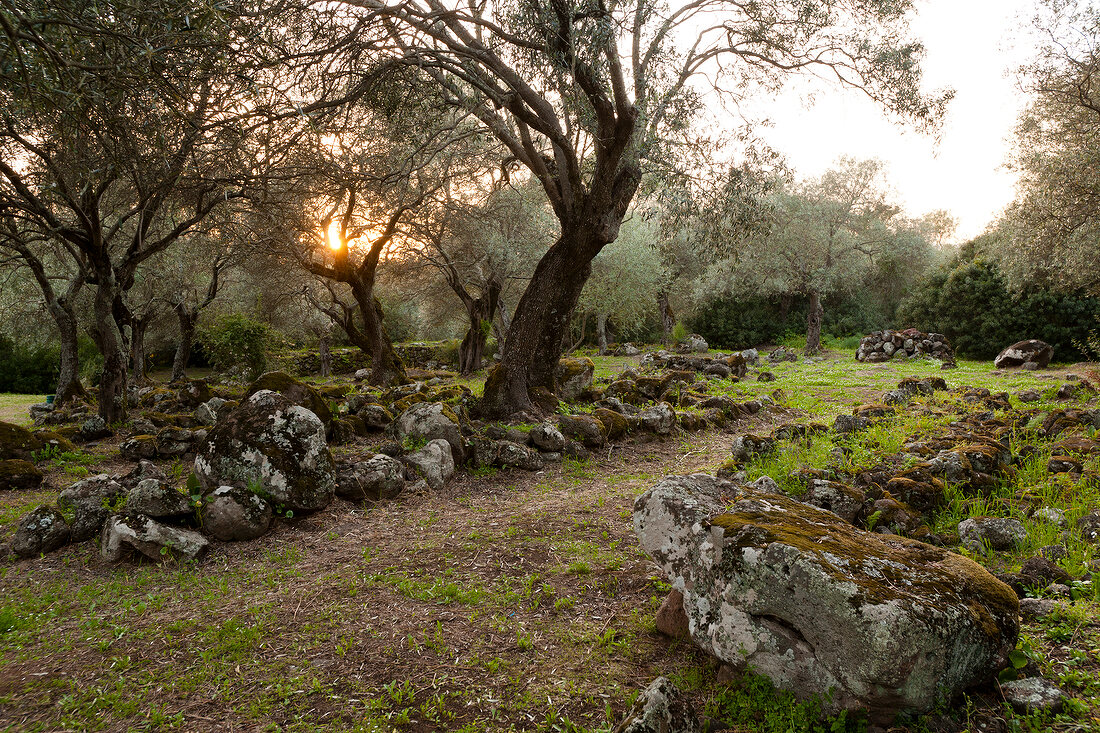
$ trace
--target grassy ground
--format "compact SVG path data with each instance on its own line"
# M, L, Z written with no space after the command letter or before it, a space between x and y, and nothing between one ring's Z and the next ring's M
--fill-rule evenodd
M782 409L743 419L719 432L688 434L605 449L588 462L567 461L537 473L506 471L460 476L442 491L369 506L338 501L321 513L283 523L261 541L216 547L206 559L192 566L107 566L89 542L34 560L0 562L0 729L35 731L73 730L610 731L639 689L660 674L669 675L705 709L736 721L735 731L817 730L807 711L752 679L730 686L717 683L715 663L690 645L656 634L652 615L669 588L635 542L631 522L632 500L663 475L715 470L728 457L731 434L768 431L781 422L825 421L894 387L904 375L932 375L993 390L1056 389L1067 372L1084 373L1085 364L1039 373L995 372L988 363L961 362L955 371L941 372L924 363L856 364L847 352L830 354L823 363L768 365L778 381L711 382L711 390L744 398L783 389ZM1045 623L1026 626L1023 645L1030 659L1079 701L1059 720L1008 716L1013 730L1096 730L1100 636L1093 602L1086 598ZM7 538L20 516L87 471L118 470L117 448L108 440L97 448L45 464L48 485L40 492L0 494L0 542ZM939 728L936 716L911 724L909 730L1006 730L1000 704L979 695L947 712L956 728ZM904 419L865 435L853 460L875 461L914 432L936 430L951 418ZM748 468L783 481L792 468L828 462L832 445L825 439L806 446L792 444ZM1080 513L1098 498L1078 486L1071 490L1035 470L1015 480L1041 486L1045 500ZM597 358L598 375L612 376L635 360ZM1027 553L980 558L992 567L1011 568ZM1027 552L1052 539L1036 525ZM989 506L952 505L953 519ZM340 452L369 455L375 446L362 443ZM1089 562L1088 548L1075 547L1073 564ZM164 464L181 483L187 467Z
M24 425L29 425L31 421L29 416L28 409L31 404L45 402L45 395L34 395L0 394L0 421Z

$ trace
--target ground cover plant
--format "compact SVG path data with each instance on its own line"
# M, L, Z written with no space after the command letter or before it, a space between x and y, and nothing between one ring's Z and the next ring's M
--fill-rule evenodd
M734 435L770 433L784 424L829 423L895 388L902 377L944 377L950 389L968 386L1009 393L1010 407L1051 412L1093 400L1086 391L1070 401L1055 395L1070 374L1089 375L1086 364L1031 372L994 370L990 363L964 361L950 372L927 360L858 364L847 351L828 351L821 359L762 363L742 380L706 379L708 394L745 401L768 396L774 406L715 427L660 436L637 433L593 451L585 461L566 457L535 472L493 467L458 473L444 488L377 502L337 501L317 513L288 517L257 541L216 545L201 561L111 565L101 559L95 541L73 544L45 556L0 563L0 724L14 730L479 730L611 731L644 686L659 674L670 677L708 717L736 731L865 730L859 715L823 721L814 703L798 702L758 676L730 676L687 640L671 640L655 630L654 615L670 587L638 545L632 526L633 499L665 475L724 470ZM1057 599L1048 616L1026 621L1015 663L1060 685L1070 698L1059 714L1013 712L991 684L920 718L900 720L895 730L1100 730L1100 636L1096 592L1090 582L1076 582L1066 598L1040 587L1033 594ZM1080 477L1045 470L1052 453L1025 428L1012 436L1014 456L1025 441L1038 447L1006 480L978 498L947 486L947 501L929 529L947 534L961 519L986 514L1019 517L1028 529L1027 540L1014 552L966 552L996 572L1012 572L1041 548L1064 542L1068 554L1059 563L1078 579L1092 571L1096 545L1028 515L1016 500L1021 491L1066 514L1067 528L1100 504L1096 457L1085 459ZM988 408L944 390L920 397L864 432L842 438L830 433L779 441L776 450L739 465L751 478L768 475L792 495L802 490L792 472L807 469L855 471L891 461L905 445ZM120 473L132 466L120 453L125 427L115 436L33 456L46 478L40 489L0 493L0 542L9 540L20 517L87 473ZM641 363L640 357L593 357L597 384ZM368 435L332 447L339 459L375 454L382 438ZM176 486L184 487L190 468L177 457L155 460ZM333 396L352 387L348 376L310 380ZM1025 389L1039 392L1034 403L1018 400ZM766 370L776 381L757 379Z

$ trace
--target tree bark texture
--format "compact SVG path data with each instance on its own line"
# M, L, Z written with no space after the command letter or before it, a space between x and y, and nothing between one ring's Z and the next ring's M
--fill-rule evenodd
M598 312L596 318L596 323L599 355L606 355L608 351L607 326L608 315L606 313Z
M179 326L179 334L177 346L173 360L172 372L170 382L175 383L186 381L186 368L190 358L199 314L197 310L191 310L182 302L174 306Z
M821 343L821 334L823 315L823 308L819 291L811 290L809 308L807 319L807 337L805 351L805 355L816 355L822 350Z
M115 318L115 302L117 297L113 272L109 269L100 272L94 299L94 315L96 320L93 332L93 338L104 359L98 391L98 414L109 424L122 422L126 415L128 379L126 341Z
M666 347L672 347L672 334L675 324L675 315L670 305L668 293L662 291L658 296L658 303L662 333L662 340Z
M332 376L332 364L331 337L326 334L320 338L319 348L320 364L320 376L325 378Z
M79 379L79 361L78 328L75 313L71 304L62 299L52 305L49 309L58 327L60 336L60 366L58 382L56 387L55 404L59 406L77 398L86 398L87 394Z
M500 364L491 371L486 382L480 411L487 416L506 416L522 411L553 408L557 403L555 371L562 351L562 343L568 332L570 319L591 270L591 260L602 246L593 244L593 227L585 231L564 235L540 260L514 314Z

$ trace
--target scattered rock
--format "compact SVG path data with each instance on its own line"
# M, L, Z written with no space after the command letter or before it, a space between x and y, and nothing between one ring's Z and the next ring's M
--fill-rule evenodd
M40 506L20 519L11 542L12 551L19 557L28 558L51 552L65 545L70 539L70 528L63 515L53 506Z
M80 542L96 536L110 514L117 509L127 493L125 487L105 474L99 474L77 482L62 491L58 499L58 507L63 511L71 514L71 541Z
M841 414L836 417L832 428L834 432L840 435L861 431L870 427L872 423L870 417L851 415L845 415Z
M555 373L555 379L557 386L557 394L560 399L569 402L574 402L590 391L593 385L595 368L594 363L590 358L584 357L582 358L564 358L560 360Z
M1040 677L1028 677L1028 678L1001 683L1001 691L1005 700L1019 713L1024 714L1042 711L1052 713L1056 713L1060 711L1066 696L1061 690L1050 682Z
M659 607L655 617L655 625L658 631L672 638L688 638L688 621L683 602L683 595L677 590L673 589Z
M1032 517L1036 519L1060 526L1065 526L1066 522L1065 512L1063 510L1049 506L1044 506L1035 511Z
M600 447L605 443L606 427L597 419L588 415L563 415L558 417L558 425L560 430L565 437L581 441L586 447Z
M1042 399L1041 393L1035 389L1029 389L1018 392L1017 396L1020 401L1025 403L1038 401Z
M0 460L12 459L31 460L33 452L41 450L45 447L44 443L30 431L20 426L10 423L0 421Z
M87 441L92 441L110 437L113 433L103 418L98 415L93 415L84 421L79 430L79 435L82 440Z
M194 417L200 424L210 426L215 425L227 402L219 397L213 397L198 406L194 412Z
M206 494L223 485L260 490L273 501L296 512L316 511L328 505L333 498L335 487L334 465L325 437L325 426L314 413L276 392L265 390L253 394L210 431L204 450L195 458L195 472Z
M1032 339L1018 342L1007 347L994 359L994 365L997 369L1019 367L1028 362L1036 363L1036 368L1044 368L1048 366L1053 356L1053 347L1043 341Z
M142 515L112 515L104 524L100 542L100 557L109 562L119 562L132 550L151 560L159 562L166 560L198 560L205 552L210 544L201 534L192 530L168 526Z
M689 701L685 699L669 679L665 677L659 677L642 692L622 722L615 728L614 733L702 733L703 729L699 724L698 719Z
M757 376L757 380L760 382L772 382L776 381L776 377L774 373L767 371L760 371Z
M455 466L450 444L447 440L440 438L430 441L421 449L404 457L405 461L415 469L424 479L430 488L437 490L442 489L448 479L454 474Z
M22 490L36 488L41 485L44 478L42 472L29 461L17 459L0 460L0 491L9 490Z
M220 486L206 497L201 510L202 528L205 533L221 541L248 541L261 536L268 531L273 520L273 509L269 503L249 490L230 486Z
M337 471L336 482L336 494L342 498L354 501L389 499L394 498L402 492L406 485L403 466L400 461L384 454L377 454L370 459L343 467Z
M660 435L668 435L676 423L676 415L672 406L666 402L661 402L638 413L637 417L641 426L650 431Z
M182 517L192 514L194 510L189 497L177 490L155 478L149 478L141 481L128 493L125 505L127 512L141 514L156 518Z
M868 709L873 722L891 720L899 710L927 711L939 700L985 680L1002 668L1017 639L1019 608L1015 594L975 562L956 554L912 540L860 531L832 514L777 494L762 493L705 475L666 478L636 500L633 524L642 546L664 569L674 587L683 593L691 637L699 646L728 664L754 669L801 698L832 692L826 711Z
M539 452L516 442L506 441L498 441L495 460L497 466L504 468L516 468L529 471L537 471L542 469L544 464Z
M705 353L709 350L709 346L706 340L700 334L691 334L686 337L681 345L681 350L688 353Z
M323 424L327 430L333 418L332 412L325 397L313 386L298 380L283 372L269 372L262 375L251 384L242 399L242 403L247 402L252 396L261 391L271 391L282 395L292 404L298 405L312 412Z
M458 418L450 407L438 402L423 402L411 406L399 415L393 423L390 429L393 435L399 442L414 441L430 441L442 438L449 443L452 455L463 458L465 449Z
M1027 530L1019 521L1011 518L984 516L965 520L958 525L958 531L961 542L970 551L977 554L984 553L986 546L995 551L1005 551L1015 549L1023 545L1027 538Z

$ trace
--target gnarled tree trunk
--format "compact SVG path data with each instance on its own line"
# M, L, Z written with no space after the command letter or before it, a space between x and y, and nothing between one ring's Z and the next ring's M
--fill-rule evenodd
M452 287L462 300L466 309L469 321L468 330L459 348L459 367L461 375L468 375L481 369L489 331L497 309L502 283L499 277L494 274L489 279L482 293L476 298L471 297L463 286Z
M407 383L409 380L406 374L404 363L397 353L383 323L383 312L380 302L373 295L373 288L360 282L354 282L351 288L365 327L361 331L352 326L352 332L348 333L350 341L371 356L371 373L368 381L373 385L388 386Z

